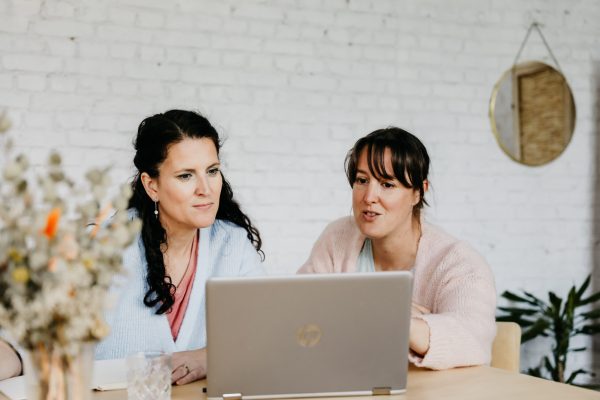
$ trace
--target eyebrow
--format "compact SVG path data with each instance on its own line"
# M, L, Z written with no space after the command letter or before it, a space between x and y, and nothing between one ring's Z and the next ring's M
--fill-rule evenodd
M173 172L177 174L179 173L186 172L191 173L195 172L195 169L189 168L183 168L175 171ZM220 162L217 162L210 165L205 169L208 170L215 167L220 167Z
M384 180L385 181L391 181L396 180L400 181L395 177L393 176L390 178L383 177L378 177L372 174L370 174L370 172L365 171L361 169L357 169L356 172L356 174L360 174L369 175L373 176L374 178L380 181Z

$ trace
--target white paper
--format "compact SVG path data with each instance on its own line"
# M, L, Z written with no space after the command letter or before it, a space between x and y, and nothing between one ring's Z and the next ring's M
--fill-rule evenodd
M91 389L103 391L126 389L127 385L126 380L126 364L125 359L116 359L114 360L104 360L94 361L93 373ZM11 400L27 400L26 395L26 385L24 376L17 377L0 381L0 391Z
M99 360L94 362L93 376L92 381L92 389L101 391L126 389L127 385L127 376L126 363L125 359L117 359L113 360Z
M18 377L12 378L0 381L0 392L2 393L10 399L15 400L26 400L25 379L24 375Z

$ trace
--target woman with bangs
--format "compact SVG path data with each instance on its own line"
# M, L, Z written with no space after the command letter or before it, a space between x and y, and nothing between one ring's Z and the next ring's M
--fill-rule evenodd
M413 272L413 300L409 341L410 349L409 360L417 366L436 369L485 364L490 363L492 342L495 336L495 319L496 295L493 275L486 261L466 243L458 240L425 221L421 214L428 186L429 157L426 149L419 139L400 128L392 127L375 131L357 141L346 157L345 164L346 175L352 188L352 200L353 216L342 218L328 225L315 244L308 260L300 269L298 273L333 273L405 270Z

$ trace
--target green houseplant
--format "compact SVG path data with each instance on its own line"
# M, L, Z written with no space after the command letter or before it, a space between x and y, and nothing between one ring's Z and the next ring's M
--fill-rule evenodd
M558 382L572 384L577 376L581 374L594 375L591 371L580 369L574 371L566 378L565 374L569 353L585 351L586 347L571 348L571 338L580 335L593 335L600 332L600 309L592 307L600 298L600 292L595 293L588 296L584 295L590 285L591 279L590 274L580 287L572 286L564 300L551 291L546 301L524 290L519 295L507 290L500 296L516 305L498 308L505 314L497 317L497 321L508 321L515 322L522 327L522 344L539 336L550 337L553 341L551 354L543 357L538 367L528 369L526 373L534 376L551 379Z

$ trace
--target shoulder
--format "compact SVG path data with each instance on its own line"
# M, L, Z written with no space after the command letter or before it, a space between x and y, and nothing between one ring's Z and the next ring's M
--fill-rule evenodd
M361 235L360 231L356 225L353 216L346 216L338 219L328 224L323 231L321 235L322 239L328 238L335 239L346 240L359 237Z
M246 242L251 243L247 236L247 232L245 229L230 221L218 219L217 218L210 228L210 233L211 241L216 240L220 240L231 241L234 243L241 243Z
M419 249L422 247L430 252L446 252L461 241L449 234L441 228L428 222L422 222L422 235L419 244Z
M248 236L247 230L229 221L221 220L215 220L210 228L210 236L209 243L210 249L209 253L212 260L212 273L222 276L235 276L264 275L264 271L261 265L261 258Z
M138 281L138 278L147 276L147 264L144 244L140 233L138 233L132 243L123 251L122 260L123 273L116 275L113 279L113 286L116 288L126 288L132 284L137 285Z
M455 272L470 273L491 275L491 270L484 257L469 244L452 236L439 227L428 223L424 223L424 227L418 251L421 260L428 264L451 269Z
M343 217L328 224L315 243L309 258L299 270L299 273L347 272L355 270L355 264L363 242L364 238L354 221L353 217Z
M248 232L243 228L232 222L218 219L208 228L209 234L209 244L212 254L239 254L243 254L248 251L255 252L254 246L248 236Z

